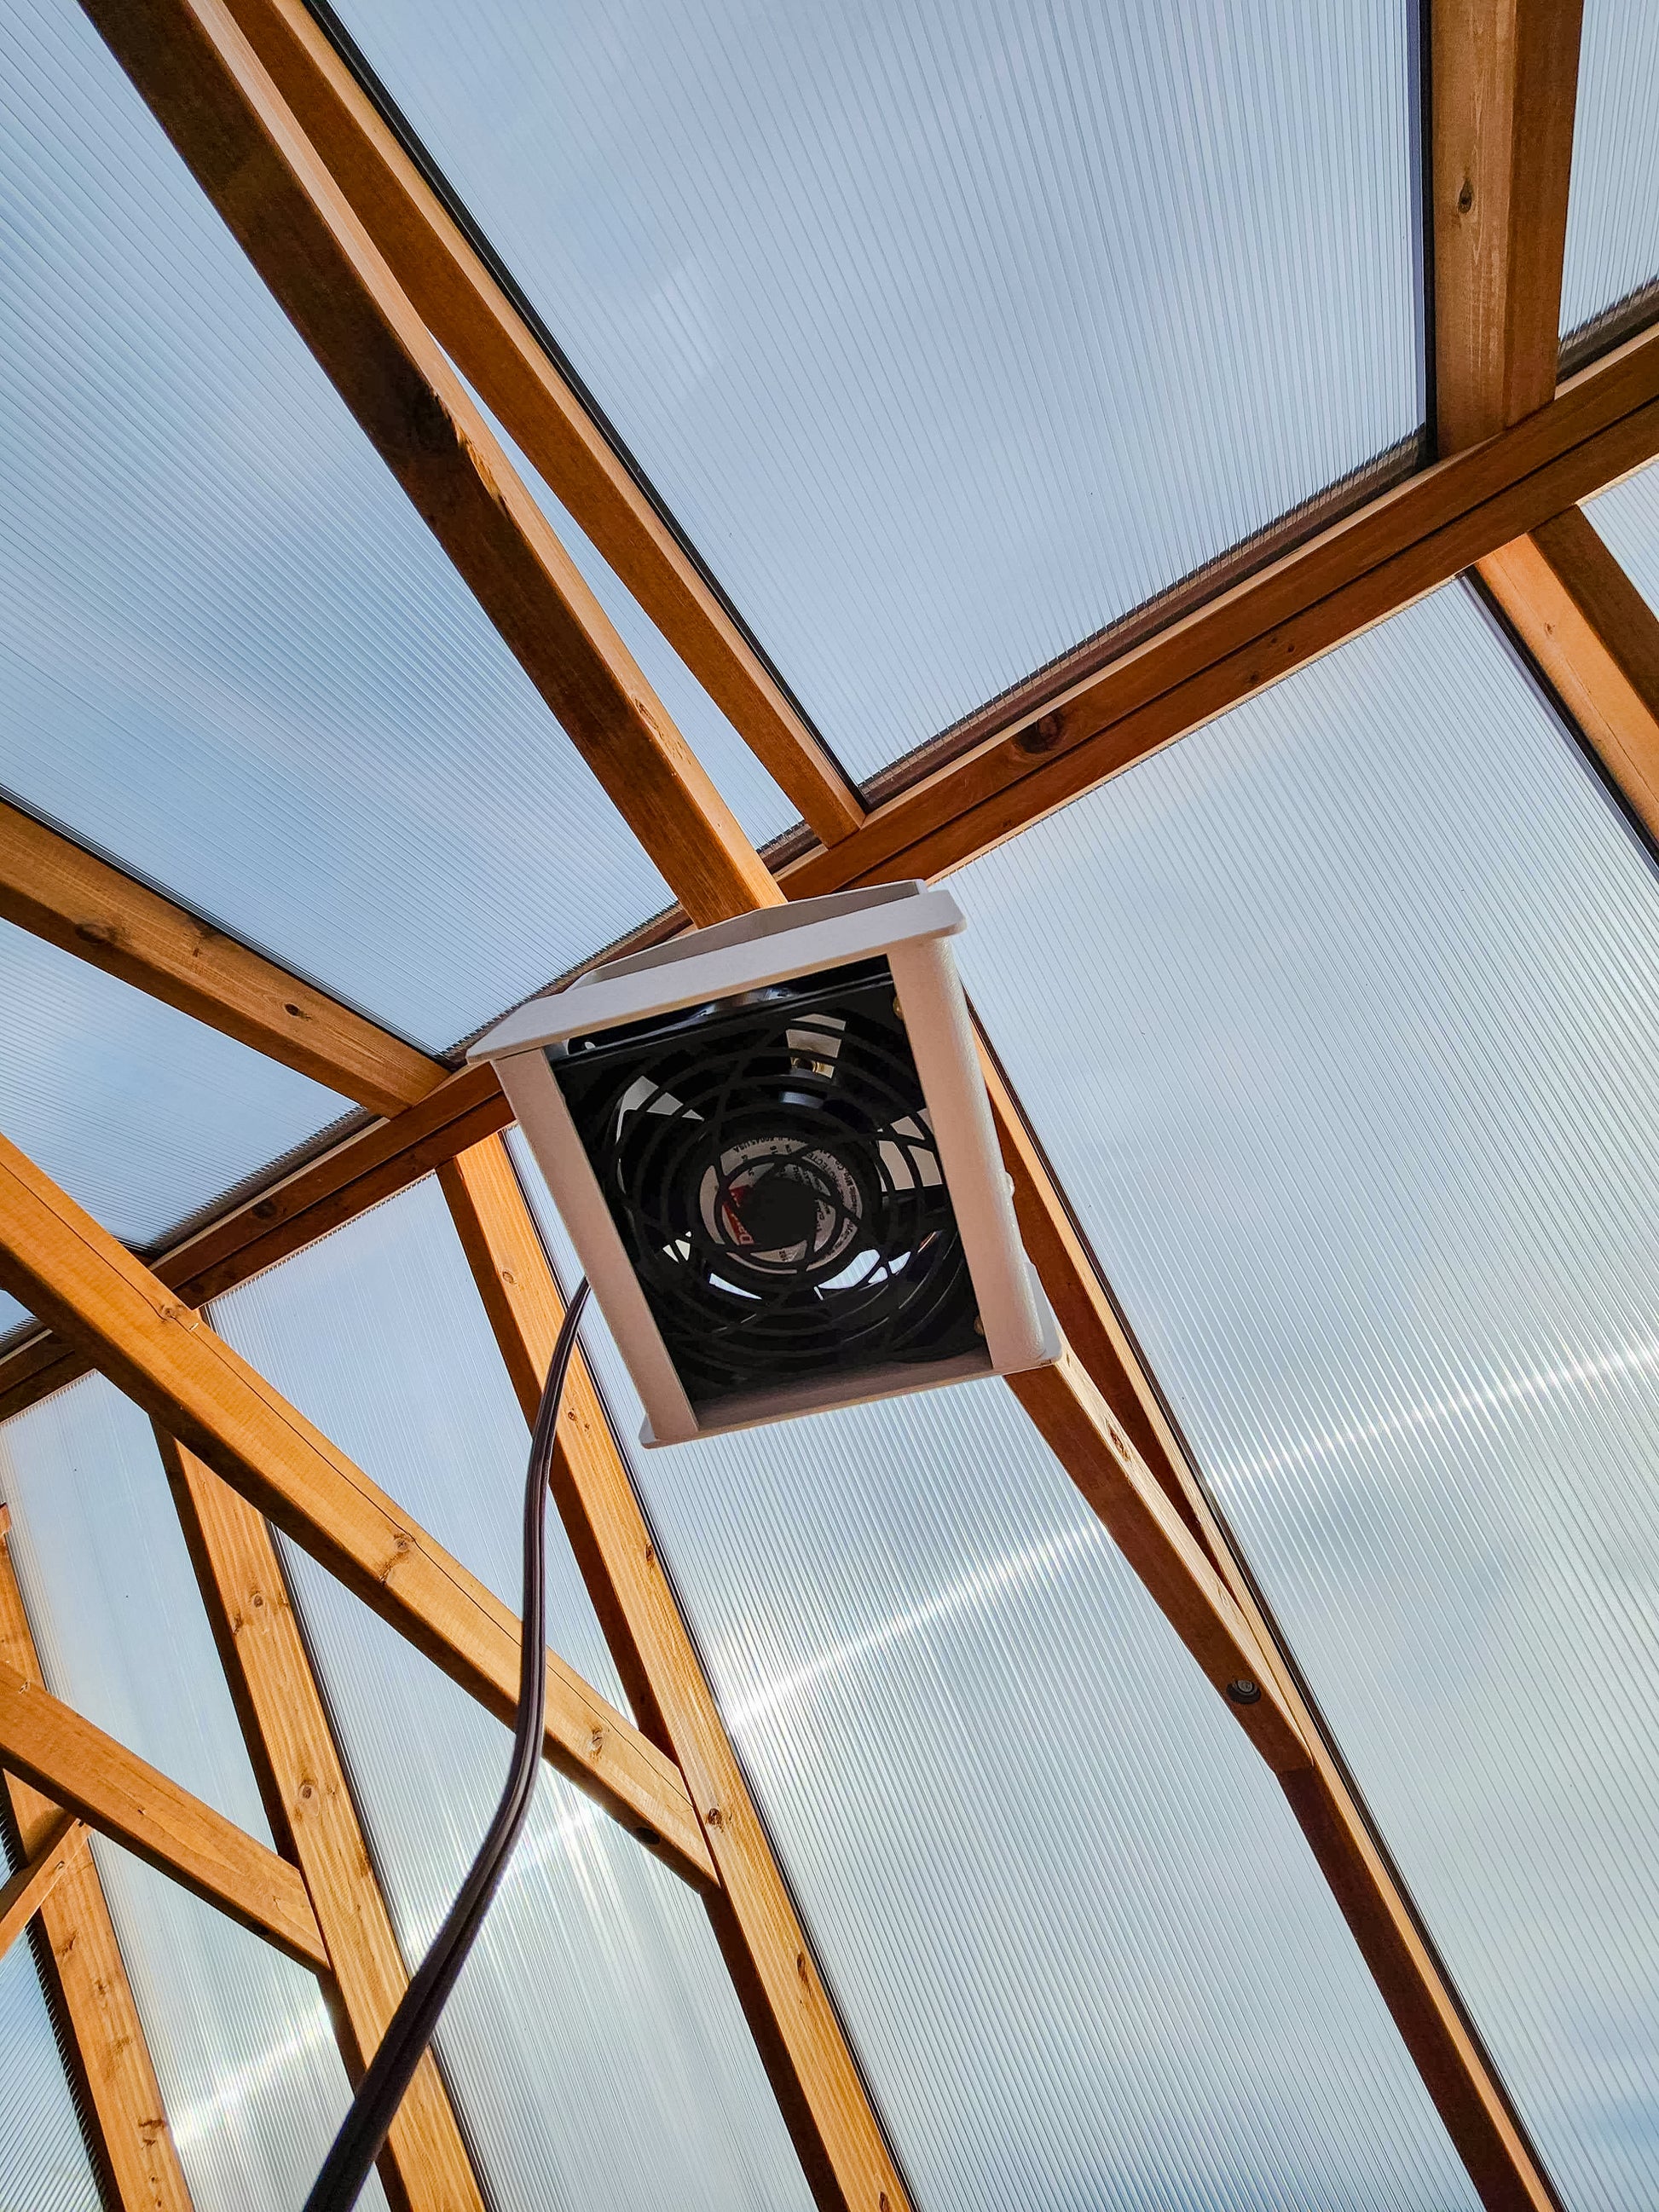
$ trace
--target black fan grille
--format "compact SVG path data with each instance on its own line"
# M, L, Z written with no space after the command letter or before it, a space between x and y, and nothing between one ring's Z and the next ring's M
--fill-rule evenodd
M972 1285L888 966L883 959L576 1042L549 1057L661 1335L694 1407L744 1392L900 1364L939 1360L982 1349Z

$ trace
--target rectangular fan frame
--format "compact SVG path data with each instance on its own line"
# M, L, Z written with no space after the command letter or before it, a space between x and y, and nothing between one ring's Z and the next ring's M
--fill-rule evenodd
M527 1001L472 1046L468 1060L491 1061L549 1188L645 1407L644 1444L668 1444L987 1375L1015 1373L1052 1362L1061 1347L1053 1314L1021 1245L967 1004L948 941L965 927L965 916L948 892L903 881L770 908L697 931L592 971L562 991ZM550 1047L804 976L855 965L879 956L888 959L984 1328L984 1350L951 1358L860 1370L692 1404L659 1332L548 1057Z

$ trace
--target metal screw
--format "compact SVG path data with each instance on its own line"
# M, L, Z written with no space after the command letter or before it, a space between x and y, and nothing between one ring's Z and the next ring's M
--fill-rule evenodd
M1229 1680L1225 1686L1225 1694L1229 1700L1237 1705L1243 1706L1254 1705L1261 1698L1261 1685L1252 1678L1241 1677Z

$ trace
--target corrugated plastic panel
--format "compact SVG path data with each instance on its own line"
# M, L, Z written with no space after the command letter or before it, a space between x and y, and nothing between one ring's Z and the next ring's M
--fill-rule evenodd
M270 1831L148 1419L100 1377L88 1377L0 1427L0 1492L14 1510L10 1546L49 1689L268 1845ZM95 1837L93 1849L197 2212L290 2212L301 2202L346 2106L349 2087L315 1977L121 1849ZM380 2181L373 2175L360 2203L386 2212Z
M561 1778L544 1769L530 1825L439 2031L444 2065L498 2212L644 2212L667 2203L699 2212L809 2212L806 2188L702 1907L690 1890ZM517 1608L526 1430L437 1186L428 1182L215 1304L213 1316L228 1338L457 1556ZM406 1955L418 1956L436 1930L483 1834L505 1778L507 1732L307 1559L283 1547ZM623 1693L556 1515L550 1531L550 1642L624 1711Z
M1447 2212L1475 2200L1273 1779L1002 1385L988 1382L635 1456L662 1554L694 1619L728 1719L921 2204L932 2212L1100 2207L1120 2212ZM640 1412L599 1318L583 1324L627 1434Z
M1454 586L1236 710L953 878L973 923L960 944L969 988L1159 1376L1327 1711L1432 1929L1569 2203L1581 2212L1638 2212L1659 2198L1659 1906L1651 1873L1659 1818L1659 1347L1653 1222L1659 1209L1659 901L1650 863L1601 785L1470 595Z
M0 22L0 462L8 490L0 524L0 784L288 963L429 1046L442 1048L667 902L661 881L72 0L27 0ZM631 617L623 623L717 781L758 835L785 825L791 810L661 646ZM613 614L627 615L615 587L595 575Z
M769 9L739 0L645 0L621 9L484 0L461 16L434 0L347 0L340 11L390 91L832 744L864 775L1417 431L1422 416L1414 215L1413 36L1407 0L1310 10L1283 0L1066 0L1037 10L1010 0L830 0L812 8Z
M1584 0L1561 314L1562 333L1566 336L1659 279L1659 15L1648 0Z
M5 2092L0 2099L0 2203L19 2207L19 2212L101 2212L100 2197L80 2128L28 1940L19 1940L0 1962L0 2075Z
M1659 465L1640 471L1587 504L1587 511L1595 528L1652 608L1659 613Z
M352 1109L349 1101L7 922L0 921L0 1019L6 1047L0 1057L0 1129L115 1235L134 1243L147 1243L214 1196ZM20 1316L0 1310L0 1332Z

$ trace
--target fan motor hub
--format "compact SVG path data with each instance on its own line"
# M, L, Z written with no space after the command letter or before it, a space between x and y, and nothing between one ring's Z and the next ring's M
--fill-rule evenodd
M779 1129L725 1144L700 1177L699 1210L705 1233L724 1262L776 1281L780 1276L817 1278L844 1263L860 1240L870 1210L865 1179L839 1146Z

